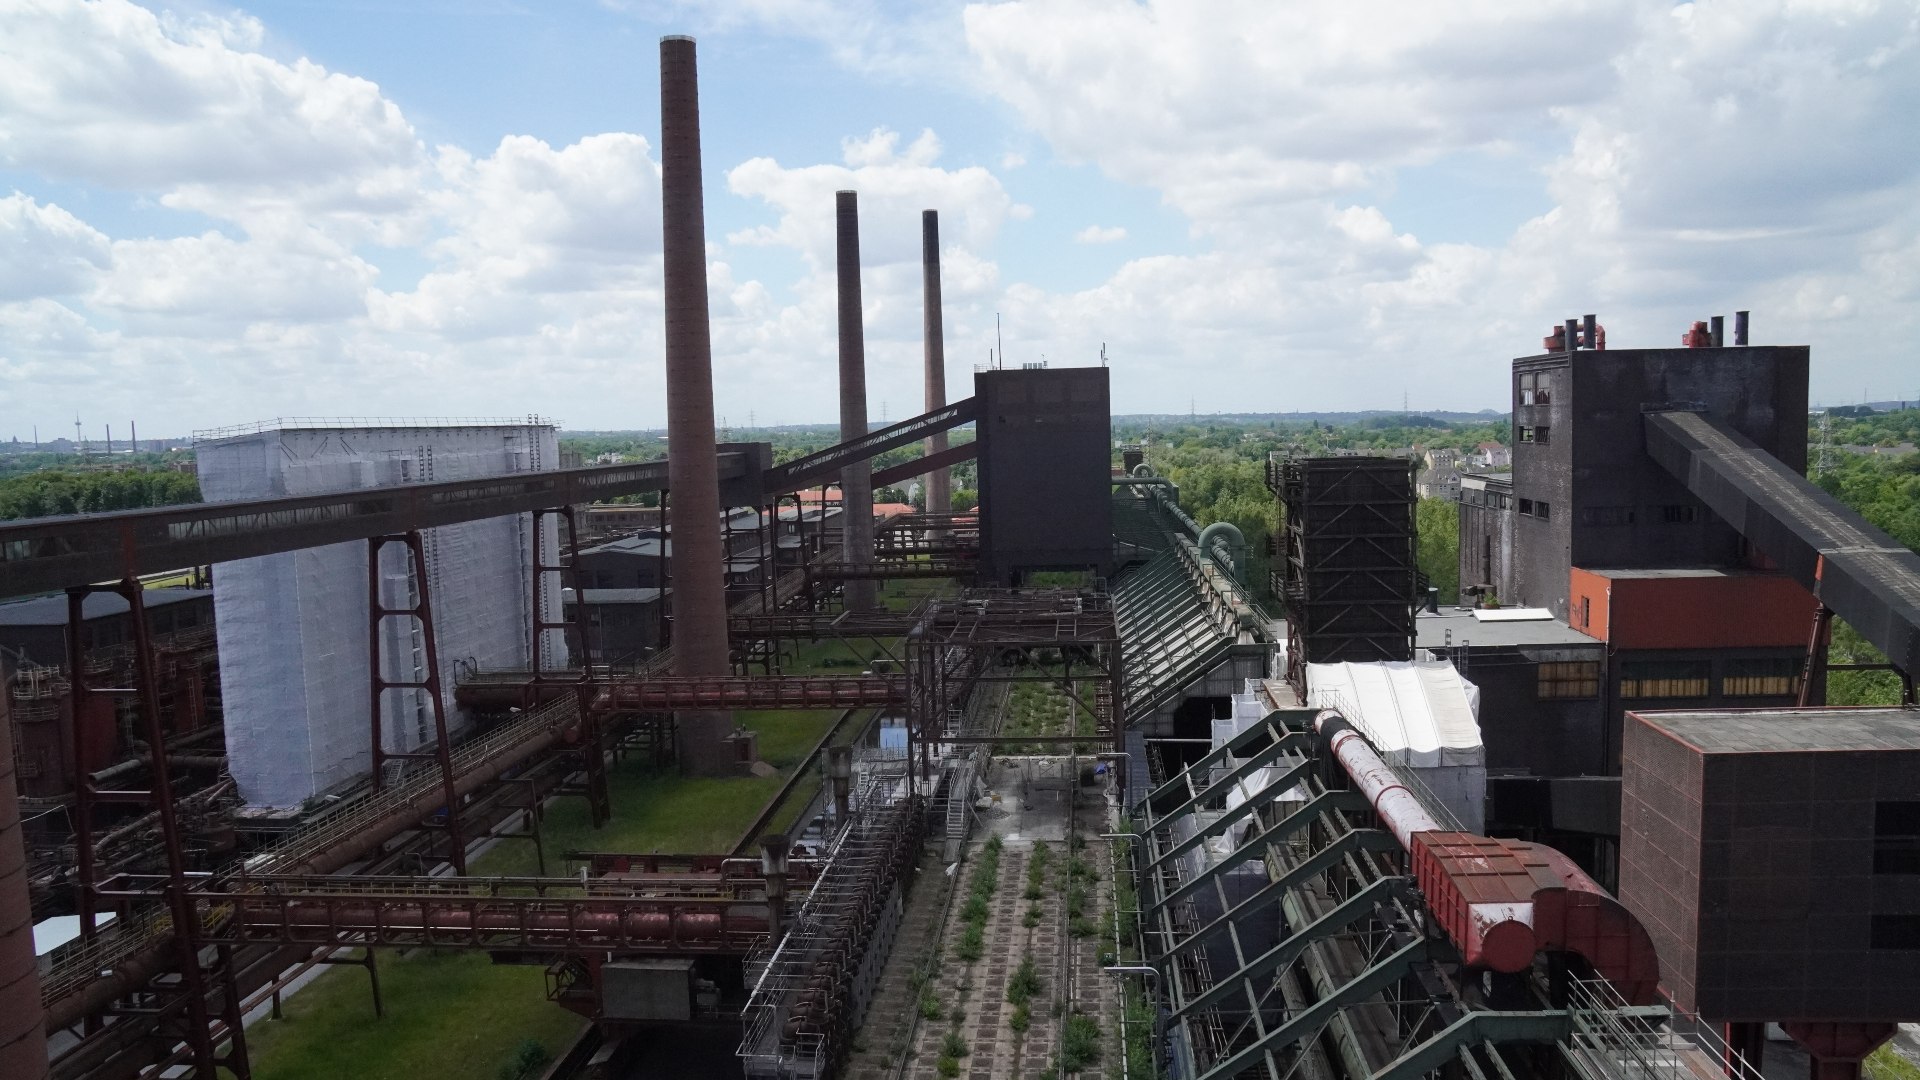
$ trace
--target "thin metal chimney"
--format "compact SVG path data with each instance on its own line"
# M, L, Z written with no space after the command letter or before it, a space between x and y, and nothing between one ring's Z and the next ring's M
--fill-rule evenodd
M673 671L679 676L724 676L730 672L715 435L695 41L689 36L661 38L661 166L669 484L672 512L673 610L674 614ZM735 769L728 737L733 727L731 713L679 713L676 731L683 773L721 776Z
M838 319L841 437L843 442L868 435L857 198L855 191L844 190L836 192L836 233L838 288ZM873 562L871 460L863 459L847 465L842 469L844 560L857 566ZM874 581L854 578L844 583L844 602L848 610L871 610L877 605Z
M1749 343L1749 311L1741 310L1734 313L1733 345L1746 347Z
M944 368L944 343L938 215L937 210L927 209L922 216L924 316L923 320L925 399L925 411L931 412L947 405ZM951 512L950 471L942 466L926 477L926 508L929 513L943 514ZM929 456L948 450L948 434L943 431L927 437L924 452Z

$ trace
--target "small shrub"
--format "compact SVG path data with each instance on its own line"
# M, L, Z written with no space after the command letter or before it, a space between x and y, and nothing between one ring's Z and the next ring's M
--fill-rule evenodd
M1067 1072L1079 1072L1099 1062L1101 1056L1100 1029L1097 1022L1084 1014L1075 1014L1067 1019L1061 1042L1061 1056Z
M1031 1023L1029 1006L1022 1004L1015 1007L1009 1018L1009 1026L1015 1033L1025 1033L1029 1028Z
M984 920L987 916L989 907L988 902L985 898L976 894L969 897L962 910L962 918L967 921Z
M977 924L970 924L964 932L960 941L955 948L955 954L964 961L970 963L979 959L984 953L983 927Z
M525 1039L518 1044L507 1062L502 1065L496 1074L499 1080L520 1080L537 1075L546 1064L550 1056L543 1044L533 1039Z
M1083 938L1095 936L1100 931L1097 923L1083 917L1072 917L1069 923L1069 935L1075 938Z
M1024 958L1009 980L1006 995L1009 1002L1019 1006L1027 1004L1033 996L1045 989L1031 956Z
M946 1078L953 1078L958 1077L960 1070L960 1064L957 1059L950 1057L940 1057L936 1063L936 1070L939 1076Z
M919 1011L921 1018L930 1021L940 1019L943 1014L943 1009L939 1001L930 990L923 992L919 1000Z
M1027 928L1032 928L1037 927L1040 922L1042 917L1040 908L1036 905L1028 908L1022 919L1023 926Z
M966 1041L956 1032L950 1032L945 1036L942 1046L942 1057L958 1059L967 1057L970 1051Z

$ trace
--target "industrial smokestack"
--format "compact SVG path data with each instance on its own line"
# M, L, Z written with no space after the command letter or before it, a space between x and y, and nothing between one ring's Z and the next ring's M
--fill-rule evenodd
M946 406L946 401L938 212L928 208L922 215L924 313L923 320L925 397L925 411L930 412ZM929 513L946 513L951 511L950 472L945 466L926 476L926 508ZM924 452L930 456L948 450L948 435L943 431L927 437Z
M661 143L669 488L672 505L674 639L672 645L674 673L681 676L724 676L730 671L722 558L704 226L696 54L692 37L672 36L661 38ZM721 776L733 772L730 713L680 713L677 738L683 773Z
M33 933L31 903L17 797L11 722L9 718L9 672L0 664L0 1077L40 1080L48 1075L45 1021Z
M1747 346L1749 342L1749 311L1741 310L1734 313L1734 346Z
M1725 346L1725 323L1724 316L1718 315L1712 315L1709 320L1710 330L1711 346L1717 348Z
M836 193L839 367L842 442L868 435L857 199L857 192L845 190ZM849 563L862 566L872 562L873 539L870 459L862 459L842 469L844 558ZM844 602L848 610L870 610L876 606L874 581L853 578L844 584Z

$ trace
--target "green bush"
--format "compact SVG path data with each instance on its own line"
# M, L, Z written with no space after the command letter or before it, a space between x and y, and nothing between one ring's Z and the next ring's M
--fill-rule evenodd
M515 1049L509 1060L501 1066L497 1073L498 1080L525 1080L537 1075L548 1062L550 1055L546 1048L536 1039L524 1039Z
M960 1064L957 1059L950 1057L940 1057L936 1063L936 1070L939 1076L946 1078L954 1078L958 1076L960 1071Z
M943 1013L942 1005L930 989L923 992L919 1001L919 1011L921 1018L930 1021L940 1019Z
M1043 991L1044 987L1031 956L1024 958L1008 982L1006 995L1009 1002L1018 1006L1026 1005L1035 995Z
M958 1059L967 1057L970 1051L966 1042L958 1033L950 1031L945 1037L942 1046L942 1056L949 1058Z
M1101 1058L1100 1029L1096 1021L1083 1014L1075 1014L1067 1018L1061 1041L1061 1056L1067 1072L1079 1072L1097 1063Z
M1009 1018L1009 1026L1015 1033L1024 1033L1030 1028L1030 1011L1029 1006L1022 1004L1015 1007Z

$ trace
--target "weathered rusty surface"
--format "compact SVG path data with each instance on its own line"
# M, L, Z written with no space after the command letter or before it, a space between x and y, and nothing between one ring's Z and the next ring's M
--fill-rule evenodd
M841 437L843 442L866 437L868 430L857 193L853 191L836 192L836 246L838 285L838 321ZM871 481L871 463L865 459L849 462L841 472L846 560L856 565L871 562L873 538ZM847 609L861 611L875 607L876 590L871 580L852 579L843 586Z

